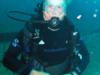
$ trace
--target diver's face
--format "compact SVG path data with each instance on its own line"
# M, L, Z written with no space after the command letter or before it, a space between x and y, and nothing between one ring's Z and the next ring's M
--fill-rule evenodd
M43 16L45 21L47 21L51 20L52 17L56 17L60 19L61 21L65 15L65 13L64 13L62 8L59 4L58 6L49 5L46 7L46 11L43 11Z

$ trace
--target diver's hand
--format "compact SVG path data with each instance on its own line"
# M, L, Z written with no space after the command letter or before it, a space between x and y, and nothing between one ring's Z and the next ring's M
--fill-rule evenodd
M51 74L41 71L32 70L29 75L49 75Z

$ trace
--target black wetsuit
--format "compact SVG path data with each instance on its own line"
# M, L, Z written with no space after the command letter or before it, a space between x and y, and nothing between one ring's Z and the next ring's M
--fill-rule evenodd
M13 39L6 53L5 54L3 61L3 64L8 68L14 72L18 73L20 75L28 75L30 71L33 67L34 69L34 62L37 61L43 66L46 67L55 65L63 63L65 61L67 61L65 71L64 69L63 73L69 73L74 71L79 75L84 71L88 64L89 60L89 54L82 40L80 39L79 32L77 32L71 22L66 19L65 20L60 30L56 31L52 31L48 29L46 25L40 23L36 24L30 22L26 25L28 30L32 33L32 34L31 38L27 39L27 38L29 35L27 36L27 33L25 34L24 30L21 31L14 40ZM25 36L27 37L25 38L24 36ZM27 43L25 43L26 41ZM27 41L28 39L28 42Z

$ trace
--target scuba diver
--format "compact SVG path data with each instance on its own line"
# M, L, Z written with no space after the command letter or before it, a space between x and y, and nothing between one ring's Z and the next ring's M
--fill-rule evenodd
M73 24L67 17L66 11L67 7L67 6L70 2L70 0L44 0L42 4L41 2L39 9L38 7L38 12L36 16L32 16L31 20L28 22L27 22L25 26L11 42L11 43L7 51L4 56L3 61L3 65L9 69L13 72L19 75L81 75L86 68L89 62L89 54L87 49L83 41L80 37L80 35L78 31L76 29Z

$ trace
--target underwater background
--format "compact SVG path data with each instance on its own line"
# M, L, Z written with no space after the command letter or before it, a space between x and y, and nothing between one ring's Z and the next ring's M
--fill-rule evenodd
M74 24L81 34L81 37L84 41L87 47L90 54L90 62L88 66L82 75L100 75L100 0L72 0L72 1L68 7L67 11L67 15L68 17ZM28 13L35 14L34 8L36 7L37 3L41 2L43 0L0 0L0 75L14 75L14 73L13 73L9 70L4 67L1 62L2 60L3 55L7 49L9 45L9 43L11 39L14 35L24 27L25 23L26 22L22 22L10 19L7 15L8 11L22 11ZM32 17L30 16L26 16L22 14L12 14L16 17L28 20Z

